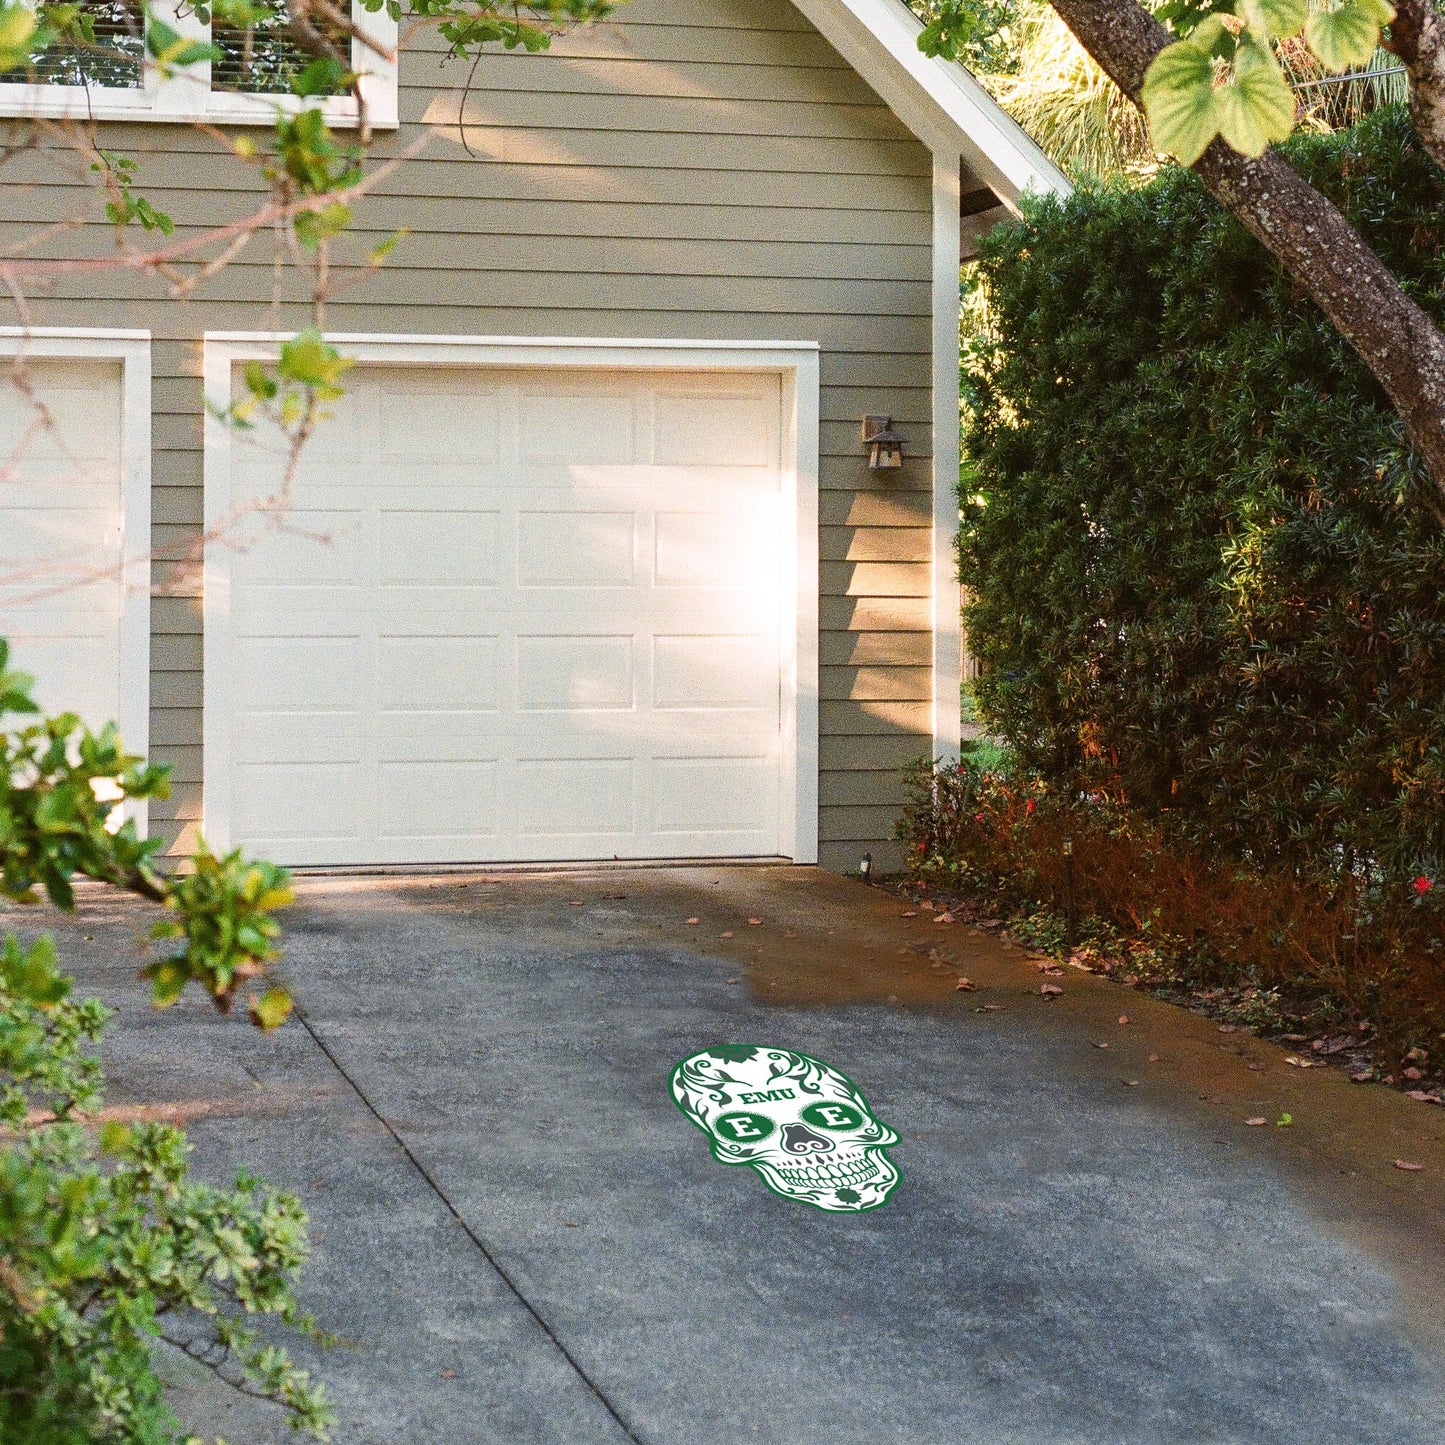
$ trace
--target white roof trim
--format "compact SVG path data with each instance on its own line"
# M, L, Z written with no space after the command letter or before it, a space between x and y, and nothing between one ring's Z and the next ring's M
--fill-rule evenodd
M901 0L793 0L798 9L935 155L957 155L1014 211L1023 192L1068 194L1072 188L1064 174L964 68L952 62L926 56L917 47L923 24Z

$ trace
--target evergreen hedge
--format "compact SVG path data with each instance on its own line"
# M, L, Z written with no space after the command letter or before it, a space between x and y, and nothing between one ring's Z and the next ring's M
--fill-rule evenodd
M1187 173L1171 167L1142 189L1103 187L1040 202L986 240L978 269L988 326L968 351L960 560L970 640L985 669L976 691L985 721L1010 744L1023 768L1061 789L1104 795L1183 844L1324 884L1438 878L1445 837L1445 534L1419 499L1425 480L1406 451L1398 419L1369 373L1289 278ZM1383 110L1346 134L1298 137L1287 148L1292 161L1339 204L1426 310L1445 320L1445 177L1419 148L1403 114Z

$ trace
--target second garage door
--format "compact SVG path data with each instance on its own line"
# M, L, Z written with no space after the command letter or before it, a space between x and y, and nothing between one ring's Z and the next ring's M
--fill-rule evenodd
M786 650L794 619L784 606L780 380L776 375L573 372L370 366L349 373L347 397L309 445L286 520L231 557L224 626L208 634L207 669L224 668L224 708L207 710L207 784L225 790L230 842L291 865L778 855ZM273 448L231 443L231 506L275 492L280 466Z

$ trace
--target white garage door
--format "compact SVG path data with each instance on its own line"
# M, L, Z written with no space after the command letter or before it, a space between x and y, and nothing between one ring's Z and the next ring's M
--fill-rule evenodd
M37 676L36 698L49 711L76 711L93 728L121 716L121 636L123 612L122 371L121 362L31 357L24 363L24 387L16 384L10 359L0 359L0 630L11 642L11 666Z
M230 841L289 864L339 864L759 855L779 854L783 638L782 580L779 377L765 374L711 375L365 367L349 372L347 397L309 445L286 526L232 559L224 660L226 707L206 735L208 781L222 752ZM231 443L231 503L274 492L278 468L273 451Z

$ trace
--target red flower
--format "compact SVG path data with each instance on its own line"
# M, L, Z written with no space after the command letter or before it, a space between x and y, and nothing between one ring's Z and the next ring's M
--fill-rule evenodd
M1422 875L1416 877L1413 881L1412 886L1418 897L1422 897L1433 888L1434 884L1432 880Z
M983 812L977 812L975 815L975 822L983 822L985 816Z
M1026 814L1031 814L1035 811L1036 803L1033 797L1027 800L1025 808Z

